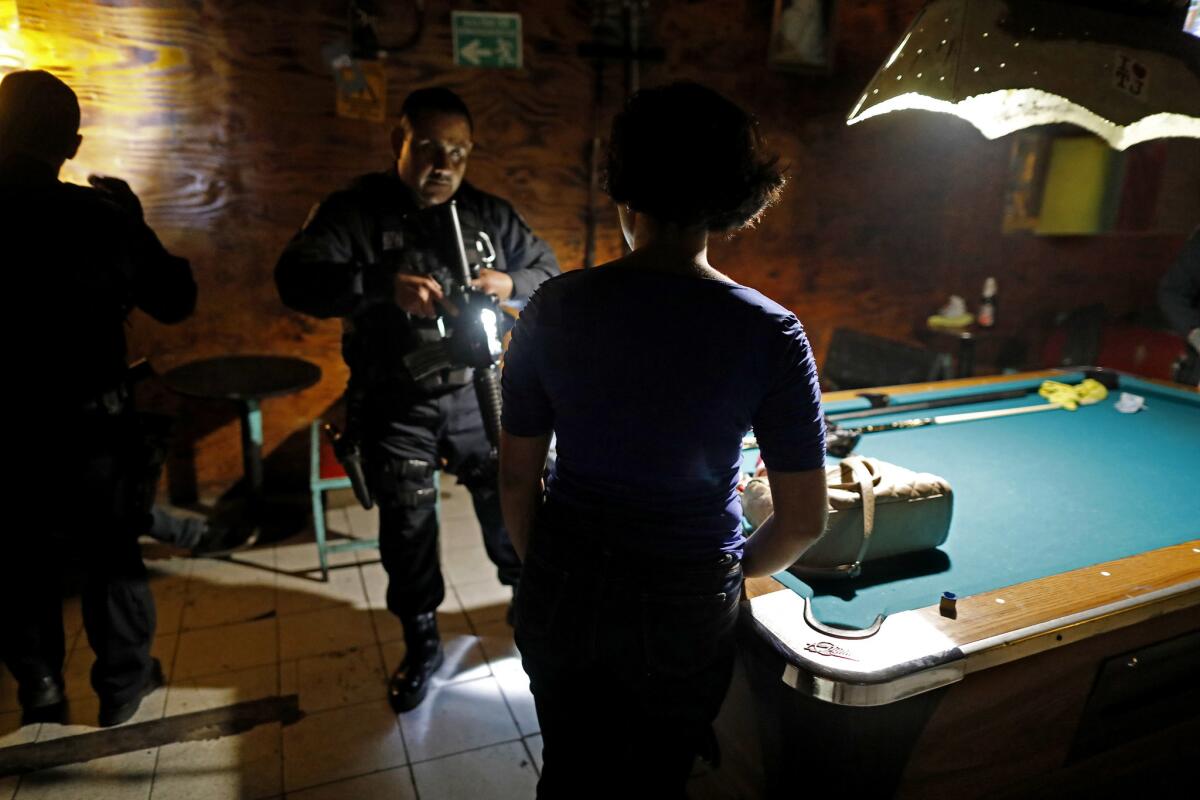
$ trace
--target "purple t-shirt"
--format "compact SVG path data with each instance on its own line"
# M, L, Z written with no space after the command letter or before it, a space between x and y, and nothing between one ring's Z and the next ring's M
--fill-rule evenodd
M737 490L743 437L752 427L769 470L802 471L824 466L825 435L815 363L803 328L793 314L753 289L727 282L624 267L605 267L562 274L543 283L521 314L505 358L503 374L503 428L514 436L557 435L557 460L547 485L548 501L580 512L592 523L599 523L616 546L641 553L684 558L726 551L740 556L744 543Z

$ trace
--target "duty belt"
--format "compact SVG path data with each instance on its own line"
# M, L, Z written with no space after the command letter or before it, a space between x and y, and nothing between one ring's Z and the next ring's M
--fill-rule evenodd
M426 479L432 476L435 471L435 465L431 462L415 459L404 459L393 462L398 468L398 472L395 477L402 478Z

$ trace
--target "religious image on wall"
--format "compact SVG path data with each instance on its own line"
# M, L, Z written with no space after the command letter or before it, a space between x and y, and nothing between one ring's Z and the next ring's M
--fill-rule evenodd
M830 73L833 65L834 29L836 17L836 0L774 0L774 4L768 60L772 68L791 71L817 73Z

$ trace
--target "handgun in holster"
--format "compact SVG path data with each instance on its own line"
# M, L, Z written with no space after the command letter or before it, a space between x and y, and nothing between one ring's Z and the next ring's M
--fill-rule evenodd
M365 509L371 509L374 505L374 500L368 483L361 444L358 439L343 432L336 425L328 422L322 425L322 429L330 441L334 454L350 482L356 498Z

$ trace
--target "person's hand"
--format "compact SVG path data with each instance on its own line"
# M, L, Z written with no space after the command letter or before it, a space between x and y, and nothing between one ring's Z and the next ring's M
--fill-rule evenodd
M137 196L125 181L116 177L93 175L88 175L88 181L91 186L101 192L111 201L138 219L143 219L143 211L142 206Z
M512 297L514 286L512 278L504 272L485 268L480 270L479 277L471 281L472 286L488 294L496 296L502 302Z
M1200 326L1191 330L1187 337L1187 342L1192 348L1198 352L1200 352Z
M437 314L434 303L443 299L443 293L439 283L427 275L400 272L395 275L394 286L394 300L397 306L409 313L433 319Z

